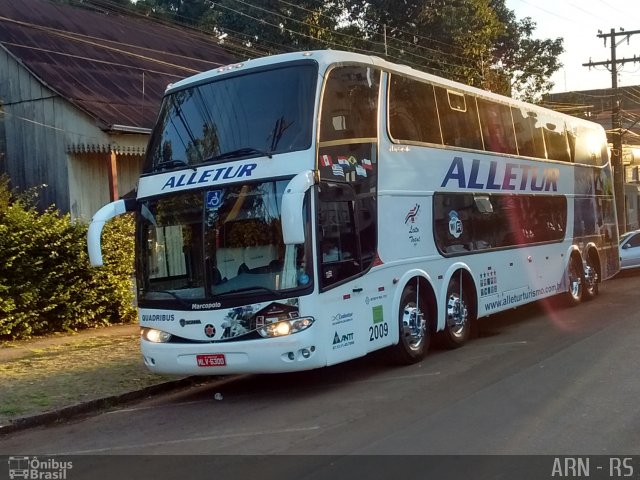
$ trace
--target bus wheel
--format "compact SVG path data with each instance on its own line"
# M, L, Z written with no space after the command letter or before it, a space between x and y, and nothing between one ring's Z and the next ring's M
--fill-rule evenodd
M598 292L599 278L598 271L595 264L594 257L592 254L588 254L587 259L584 266L584 287L582 293L582 300L590 300L597 296Z
M580 303L583 293L583 271L582 262L578 256L574 255L569 262L567 274L568 278L568 291L566 297L570 305L576 305Z
M470 335L472 315L469 302L470 298L468 293L463 286L460 279L453 278L450 282L447 292L446 315L446 323L442 335L443 342L447 348L457 348L465 344Z
M429 347L430 339L428 321L427 315L428 311L427 305L422 305L424 295L418 296L415 286L407 286L403 292L400 303L399 314L399 339L398 344L393 347L393 356L396 363L405 364L411 364L416 363L423 359L427 352Z

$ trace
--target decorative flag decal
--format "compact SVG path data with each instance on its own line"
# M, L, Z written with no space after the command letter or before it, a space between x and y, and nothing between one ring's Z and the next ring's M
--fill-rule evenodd
M338 162L340 165L349 166L349 162L347 158L348 157L342 156L338 156Z
M340 165L332 165L332 173L337 176L340 176L344 177L345 175L343 169Z
M321 165L324 167L334 166L333 165L332 159L330 155L322 155L321 161Z
M373 168L373 166L371 160L365 158L365 159L362 160L362 167L363 167L368 170L372 170Z

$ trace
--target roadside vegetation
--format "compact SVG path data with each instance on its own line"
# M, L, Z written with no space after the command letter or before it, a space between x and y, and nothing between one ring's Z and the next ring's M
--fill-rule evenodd
M175 378L153 374L146 369L138 353L139 337L137 333L102 336L80 335L62 336L58 342L47 339L24 342L19 341L4 343L5 353L11 358L0 360L0 426L9 424L15 419L81 404L88 401L111 397L137 390Z
M68 214L63 215L53 206L41 213L34 206L39 191L35 189L19 194L13 193L9 187L9 179L4 175L0 181L0 341L16 340L58 332L71 332L86 328L132 322L136 317L132 284L134 249L133 245L134 231L133 218L124 216L108 223L103 233L105 267L93 269L89 264L86 243L87 224L74 222Z

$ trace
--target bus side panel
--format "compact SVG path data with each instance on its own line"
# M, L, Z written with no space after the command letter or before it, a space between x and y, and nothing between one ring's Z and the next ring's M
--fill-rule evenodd
M566 253L569 241L561 244L557 243L531 246L526 249L520 248L515 248L489 254L485 256L478 269L472 266L478 290L478 317L495 313L561 293L567 288L563 280L565 275L566 259Z
M398 195L380 194L378 201L380 215L378 241L378 252L381 260L386 263L399 260L412 258L419 262L423 259L437 255L432 229L432 218L433 214L432 203L433 198L432 194L399 196Z

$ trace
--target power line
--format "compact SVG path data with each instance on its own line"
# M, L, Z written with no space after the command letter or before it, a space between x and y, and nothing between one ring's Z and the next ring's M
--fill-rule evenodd
M205 38L198 38L193 32L208 38L205 39L210 41L211 32L203 29L197 28L191 25L174 21L170 21L152 13L146 15L117 3L107 0L90 0L86 1L78 0L71 0L71 2L85 7L87 3L93 6L97 6L105 10L129 17L136 17L147 22L152 22L177 31L182 35L188 34L204 42ZM250 48L244 45L240 45L234 44L232 49L228 48L229 42L222 43L217 41L217 46L222 50L230 53L237 54L237 50L248 52L257 56L265 55L265 52ZM217 62L211 62L201 59L190 57L194 60L211 63L216 67L222 65ZM175 17L187 18L180 15L174 14ZM170 54L175 55L183 58L185 57L178 54ZM163 54L169 52L158 52ZM111 40L107 41L117 43Z
M422 36L418 34L406 31L394 26L393 30L402 33L434 43L440 44L449 48L457 49L463 51L462 47L427 37ZM446 55L466 60L470 57L464 57L434 49L394 37L390 38L401 43L426 50L438 55ZM289 2L285 0L279 0L280 3L312 13L316 13L316 12ZM366 22L372 23L380 27L385 27L385 25L370 19ZM378 35L381 33L364 28L364 31ZM331 19L331 17L325 14L319 13L320 15Z
M576 9L581 11L587 14L588 15L598 19L599 21L602 17L592 12L587 10L581 6L577 5L576 4L572 2L567 0L567 3Z
M314 40L327 45L333 46L368 54L379 55L379 52L360 47L344 45L335 41L319 39L310 35L292 30L281 25L276 25L263 19L259 19L248 14L234 9L230 7L213 2L210 2L216 7L220 7L238 14L246 18L256 21L260 23L277 29L281 31L285 31L293 35ZM390 57L402 63L403 63L420 68L428 68L421 64L417 64L406 60L402 60L394 56ZM438 70L432 68L431 70ZM419 57L423 59L425 57Z
M12 19L6 17L0 16L0 21L8 22L35 29L44 31L51 34L76 41L119 53L129 56L178 69L184 70L190 73L197 73L200 71L181 65L175 64L154 58L117 48L102 44L95 41L76 37L75 35L59 30L52 28ZM220 63L216 63L217 67L221 65ZM2 43L10 44L10 42L4 42ZM105 41L103 38L98 40Z
M153 70L133 65L117 63L91 57L83 56L57 51L42 48L33 46L2 41L0 43L18 48L29 49L55 55L73 58L90 61L96 63L100 63L113 66L124 67L129 69L158 74L180 79L185 78L182 76L165 72ZM197 70L189 69L191 73L200 73Z
M521 2L526 4L532 7L540 10L548 14L572 23L574 22L574 20L560 15L552 11L547 10L539 6L529 2L525 0L520 0Z

